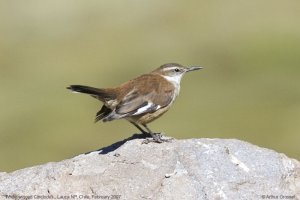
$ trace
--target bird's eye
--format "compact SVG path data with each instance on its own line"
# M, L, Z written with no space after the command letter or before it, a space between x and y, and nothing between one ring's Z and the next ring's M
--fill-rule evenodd
M180 70L181 69L177 68L176 67L175 72L179 72Z

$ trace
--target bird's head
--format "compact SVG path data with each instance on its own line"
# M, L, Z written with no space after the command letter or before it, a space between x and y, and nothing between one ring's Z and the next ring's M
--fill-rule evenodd
M168 63L161 66L155 70L153 72L158 74L162 76L173 83L178 84L180 83L181 79L185 73L196 70L203 69L203 67L196 66L186 67L176 63Z

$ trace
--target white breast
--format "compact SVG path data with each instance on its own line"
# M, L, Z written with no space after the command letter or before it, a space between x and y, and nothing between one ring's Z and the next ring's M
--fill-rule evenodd
M180 90L180 83L182 76L183 75L179 75L177 76L171 76L173 77L169 76L163 76L164 78L174 85L175 89L174 96L174 101L175 99L179 94Z

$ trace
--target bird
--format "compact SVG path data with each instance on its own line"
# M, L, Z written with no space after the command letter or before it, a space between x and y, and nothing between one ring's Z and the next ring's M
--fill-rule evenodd
M82 85L71 85L66 88L76 93L82 93L87 94L101 101L103 104L101 108L96 115L95 122L102 121L107 122L119 119L125 119L135 126L138 129L146 136L151 136L153 142L160 143L168 140L162 138L161 133L155 133L151 131L147 125L149 123L160 117L170 109L180 91L180 83L183 76L188 72L203 69L203 67L195 66L186 67L180 64L174 63L168 63L162 65L149 73L141 75L116 87L106 88L98 88Z

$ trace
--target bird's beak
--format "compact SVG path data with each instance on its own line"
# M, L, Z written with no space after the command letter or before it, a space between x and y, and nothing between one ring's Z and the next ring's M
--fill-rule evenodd
M203 67L195 66L190 67L186 68L186 72L195 71L196 70L203 69Z

